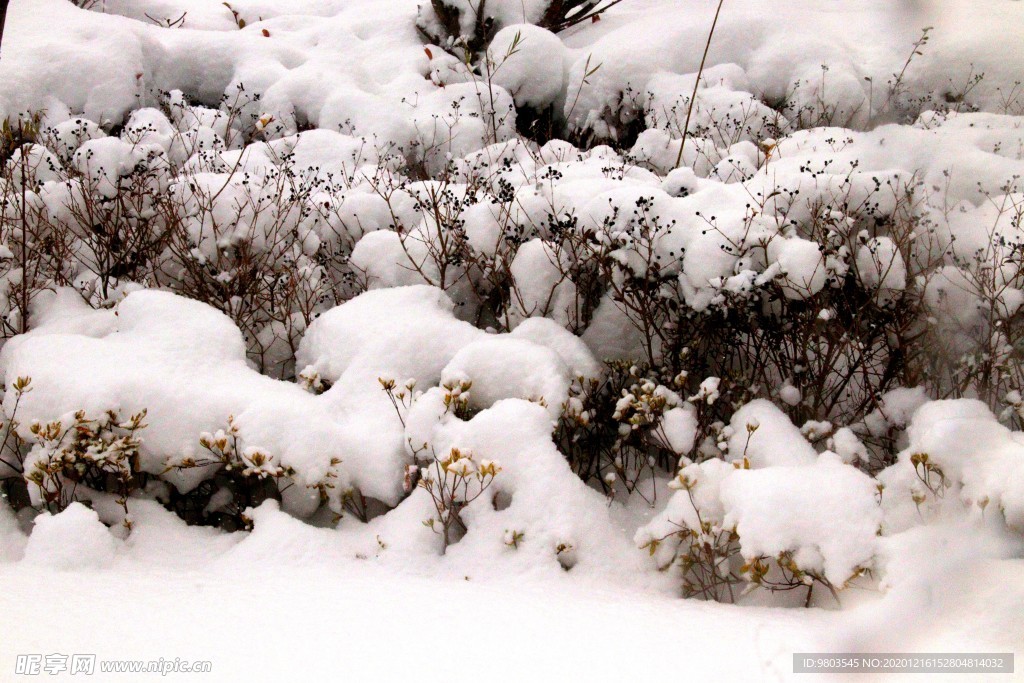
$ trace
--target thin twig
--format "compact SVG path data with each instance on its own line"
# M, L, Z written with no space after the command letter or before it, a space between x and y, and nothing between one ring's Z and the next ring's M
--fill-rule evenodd
M9 3L9 0L0 0L0 45L2 45L2 40L6 21L6 17Z
M679 167L681 163L691 117L695 102L698 89L713 36L724 0L719 0L718 4L711 28L709 32L702 59L700 64L689 104L682 134L681 144L675 165L675 169Z

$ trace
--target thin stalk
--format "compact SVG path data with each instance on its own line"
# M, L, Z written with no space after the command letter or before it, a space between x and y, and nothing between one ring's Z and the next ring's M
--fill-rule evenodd
M675 165L675 169L679 167L681 163L691 117L695 102L696 96L713 36L724 0L719 0L718 4L711 28L708 34L707 40L689 104L682 134L682 138L679 151Z
M0 45L2 45L2 39L6 21L6 17L9 3L9 0L0 0Z

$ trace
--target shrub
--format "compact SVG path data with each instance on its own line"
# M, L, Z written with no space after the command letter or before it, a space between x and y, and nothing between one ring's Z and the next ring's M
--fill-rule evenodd
M89 417L82 411L45 422L34 421L28 425L18 424L17 413L22 397L33 389L30 378L18 378L12 385L14 401L10 416L3 425L4 435L2 450L3 479L9 500L15 505L28 505L36 510L54 513L61 512L73 503L109 495L124 512L123 524L129 528L128 499L144 484L145 476L139 469L140 432L145 428L146 410L122 419L117 411L110 410L96 417Z
M453 447L442 457L433 453L429 463L421 469L417 485L429 495L436 512L435 516L424 520L424 525L443 537L443 550L456 541L467 529L460 515L461 511L486 491L502 469L495 461L484 459L477 462L471 453Z
M419 6L416 25L423 37L432 44L454 51L461 50L471 58L484 50L499 29L506 25L526 21L556 33L591 19L622 0L545 0L523 4L517 2L509 3L502 0L478 0L432 0Z
M214 433L204 433L199 436L199 443L206 455L196 458L191 457L170 459L166 471L207 468L215 472L207 481L211 481L194 494L205 501L199 519L188 520L218 526L230 530L251 528L252 524L245 514L247 509L257 507L268 499L281 501L280 482L287 477L294 475L294 471L279 464L274 456L258 446L245 446L234 418L229 416L227 427ZM172 497L169 502L176 504Z

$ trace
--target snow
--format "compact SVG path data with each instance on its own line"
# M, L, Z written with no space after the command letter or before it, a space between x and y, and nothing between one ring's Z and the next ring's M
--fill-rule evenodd
M564 256L550 243L536 238L522 245L516 253L510 268L516 294L510 322L513 327L522 320L535 316L548 316L565 326L576 323L579 317L576 311L578 296L577 287L563 273L567 270Z
M76 570L94 568L106 568L113 564L118 548L118 543L101 521L96 512L76 502L58 515L43 514L35 519L33 531L25 548L25 562L32 565L40 565L62 570Z
M540 27L528 24L513 24L505 27L495 35L488 49L488 59L493 62L492 82L510 92L517 106L526 106L540 110L552 105L563 97L567 52L561 40L554 34Z
M555 352L568 369L571 379L600 377L602 371L600 365L580 338L569 333L552 319L543 317L535 317L523 321L510 332L509 337L530 341L545 347Z
M236 0L103 0L90 11L63 0L13 3L0 60L0 116L36 133L5 160L0 248L0 378L5 386L0 508L0 610L18 617L5 649L210 658L220 678L334 677L451 679L453 669L509 679L788 679L793 651L1021 649L1024 440L1016 319L1024 302L1020 257L1024 167L1019 46L1024 39L1020 2L755 0L723 10L703 73L697 74L714 4L701 0L627 0L558 35L540 27L547 0L487 2L491 40L473 55L421 0ZM145 413L137 464L140 488L123 503L94 479L78 481L66 510L44 509L36 482L20 490L18 467L49 463L40 428L104 415ZM836 323L872 328L856 306L908 323L877 344L952 363L948 378L922 361L914 374L873 356L843 381L863 347L834 354ZM726 539L716 569L737 575L737 608L679 599L693 551ZM160 242L121 275L104 262L104 219L127 235L142 226ZM791 349L762 349L763 381L746 383L736 347L765 343L766 329L727 328L774 319ZM206 512L237 508L243 530L188 525L164 504L190 493ZM35 276L18 259L25 221L59 266ZM267 481L275 495L246 504L230 476ZM821 362L839 398L823 408L810 377ZM770 582L785 574L838 591L771 591ZM691 326L711 357L694 360L678 341ZM474 2L442 0L472 35ZM238 462L197 465L219 440ZM763 561L772 565L768 586L742 585ZM20 296L29 277L48 278L27 301ZM651 425L623 418L638 401ZM60 600L40 598L39 585L59 587ZM890 370L914 381L882 387ZM659 316L637 316L642 296ZM185 287L190 272L210 289Z
M806 299L820 292L826 282L826 270L823 256L815 242L798 238L790 238L782 240L776 239L769 243L769 259L778 264L782 275L783 292L789 299Z
M817 452L806 440L795 425L776 407L765 399L758 399L747 404L735 413L730 424L732 432L728 442L729 456L734 459L746 459L754 468L785 465L807 465L816 461Z
M248 367L241 333L226 316L206 305L164 292L147 290L129 294L114 311L95 311L91 317L107 320L107 328L92 336L42 328L22 340L4 346L0 360L7 378L31 376L35 387L20 401L18 417L25 429L33 419L44 423L80 409L93 415L111 408L129 414L148 409L148 426L140 464L143 470L159 475L180 458L197 456L199 434L224 428L230 416L236 417L248 445L266 448L286 466L295 467L300 487L315 486L328 474L332 457L340 457L355 467L342 472L342 483L355 474L357 461L365 462L366 472L397 471L403 466L400 445L380 444L381 451L392 454L390 460L356 447L363 435L342 429L331 415L327 399L312 396L294 384L280 382L261 375ZM365 481L356 476L367 494L385 499L397 497L399 484L371 474ZM167 472L165 476L184 492L214 473L201 468Z
M83 574L76 595L58 608L50 602L35 606L36 617L7 640L13 651L35 651L43 642L54 651L93 651L102 659L177 657L213 661L212 677L241 677L253 681L273 681L285 677L327 678L340 672L363 679L450 681L450 671L437 660L438 639L426 637L441 622L470 627L478 647L457 646L459 667L486 672L494 680L516 680L523 676L611 680L639 675L670 677L679 665L670 658L646 657L634 662L636 637L665 652L678 645L679 623L702 623L690 638L697 654L760 639L764 653L747 658L691 655L695 673L730 678L759 675L765 669L785 671L789 668L791 647L810 647L819 640L814 634L827 620L800 621L784 613L764 613L746 622L702 604L660 600L605 588L564 586L556 592L534 584L464 580L443 581L370 571L366 566L350 565L343 574L322 565L277 568L257 579L222 568L191 576L160 571L139 575L129 567L101 574ZM33 584L26 575L0 569L10 588L0 600L8 614L32 609ZM129 618L99 607L119 598L136 605ZM272 632L275 644L253 657L251 643ZM622 628L630 638L594 638L592 633ZM252 597L271 583L278 600L254 601ZM195 592L207 598L187 607L178 596ZM60 576L44 570L35 575L39 581L59 580ZM363 616L359 620L338 619L338 610ZM300 614L303 627L281 629L281 624L294 622ZM164 680L181 681L195 674L169 674ZM154 629L164 634L157 642L150 635ZM75 680L58 674L53 680Z
M182 525L174 553L164 543L122 553L111 568L76 570L75 587L58 601L39 599L39 585L59 585L71 575L42 565L27 573L19 565L0 564L5 591L0 592L0 605L7 614L34 614L6 635L9 652L89 652L108 659L186 658L213 661L213 675L257 681L279 680L283 676L328 677L341 668L359 678L413 677L430 681L450 680L451 670L436 659L437 640L423 637L441 623L472 625L475 640L486 645L462 650L458 662L472 670L491 671L496 680L557 676L603 680L639 677L666 678L678 675L679 661L672 657L635 657L640 643L664 652L679 647L679 625L694 625L687 635L687 670L707 678L791 677L792 652L887 651L1017 651L1023 634L1016 618L1024 599L1014 580L1021 570L1021 560L992 560L979 564L968 559L993 539L974 539L947 528L927 528L913 538L900 537L909 570L893 573L916 578L891 588L884 600L859 604L843 611L734 608L625 590L615 585L569 580L571 572L553 580L483 576L475 572L444 578L370 565L366 560L340 560L332 550L331 535L321 532L255 554L260 541L254 533L237 545L223 544L224 536ZM955 549L948 562L925 564L921 552L943 537ZM132 537L141 540L149 532L167 533L172 517L141 519ZM252 641L273 632L275 645L252 657ZM122 601L134 606L126 612L107 608ZM249 562L262 557L261 571L254 575ZM272 587L274 600L253 599ZM195 675L169 674L167 680L184 680ZM338 620L339 610L361 618ZM594 633L618 633L615 637L595 638ZM76 678L58 674L55 681Z
M856 261L859 277L866 287L893 290L901 290L905 287L907 274L905 262L891 238L885 237L869 238L858 250Z
M883 513L876 500L876 484L870 477L841 463L834 455L823 454L815 464L795 474L783 467L738 471L722 483L721 496L725 512L723 525L736 528L744 559L751 560L762 556L775 557L784 552L792 552L795 564L803 570L821 572L833 585L843 586L859 568L871 568Z
M842 458L844 462L851 463L858 461L867 461L869 456L865 446L851 429L847 427L842 427L833 434L829 441L829 448Z
M370 291L323 315L314 322L304 336L297 355L297 365L310 368L333 383L343 385L357 380L346 376L374 380L381 375L399 379L414 378L420 383L437 384L443 369L459 349L483 335L471 325L458 320L453 315L454 304L441 290L423 285Z
M1002 514L1011 528L1020 528L1024 523L1024 445L1019 436L1002 425L983 403L967 399L946 401L934 401L923 405L914 413L908 428L908 447L900 453L898 462L880 474L879 478L892 492L892 505L906 507L915 495L931 499L930 504L942 504L924 488L924 481L937 479L922 474L927 466L938 466L941 476L953 489L942 496L957 497L977 515L982 516L991 505L992 514ZM922 456L927 456L926 462L914 462Z
M661 430L670 449L677 454L689 453L695 445L698 427L698 422L695 409L687 404L667 410L662 418Z
M9 506L3 506L0 516L0 538L3 542L0 546L0 562L14 562L20 560L23 556L27 540L19 525L14 512Z
M567 400L570 380L569 370L555 352L533 342L505 337L495 337L474 342L459 350L442 372L441 383L445 385L466 381L472 384L470 407L481 409L489 407L501 399L516 398L533 401L548 407L556 419L561 406Z

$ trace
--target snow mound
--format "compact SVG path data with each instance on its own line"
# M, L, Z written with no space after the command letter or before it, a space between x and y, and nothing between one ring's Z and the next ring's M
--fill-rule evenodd
M509 337L529 341L548 348L555 352L568 369L572 378L595 378L601 376L603 370L600 364L580 338L549 318L535 317L523 321L509 333Z
M899 524L901 509L904 517L923 504L926 509L940 506L948 499L960 501L980 517L987 509L1003 514L1007 524L1016 529L1024 529L1024 441L1019 432L1013 432L998 422L996 416L981 402L969 399L926 402L914 413L907 431L909 444L899 455L898 462L879 474L879 480L885 484L894 523Z
M25 549L25 561L31 564L42 565L64 570L73 570L108 567L113 563L118 552L119 543L104 524L100 522L98 514L80 503L74 502L57 515L44 513L35 518L35 526Z
M488 58L493 64L492 81L510 92L517 106L527 106L540 110L553 104L562 96L564 88L566 48L558 36L540 27L527 24L514 24L501 29L494 37L488 49Z
M346 374L373 379L383 376L399 379L414 378L420 383L437 384L443 369L459 349L485 334L453 316L454 304L442 290L424 284L369 291L322 315L312 323L303 338L297 353L297 366L310 368L332 383L345 382Z
M728 441L730 458L737 460L746 459L752 468L759 468L784 465L789 466L813 464L817 458L817 452L779 408L765 399L758 399L745 405L734 413L730 425L732 433Z
M166 471L169 464L200 456L199 435L226 427L232 415L240 428L247 446L262 448L283 466L295 468L298 490L318 485L329 475L335 457L346 463L338 474L342 487L354 485L381 499L395 499L400 491L402 459L400 447L394 445L391 460L358 448L363 435L347 432L328 407L328 401L312 396L296 385L262 376L248 366L242 335L227 316L204 304L153 289L130 293L117 307L114 317L102 309L92 315L113 323L94 337L43 328L4 346L0 358L4 378L32 377L34 388L21 399L17 414L25 429L34 419L43 423L82 409L91 416L112 409L126 415L148 410L139 465L143 471L164 476L185 492L215 473L207 468ZM4 407L13 410L13 389L8 389Z
M456 354L442 372L441 383L447 386L467 381L472 385L469 399L470 407L478 409L489 407L501 399L516 398L533 401L545 407L553 419L559 415L562 405L567 399L571 379L569 369L554 351L533 342L504 336L478 340L464 347Z
M724 526L735 528L739 536L742 555L748 561L764 556L773 558L784 552L792 553L792 559L801 570L822 574L833 586L842 586L861 568L870 568L875 553L878 533L882 522L882 511L878 504L876 484L873 479L829 454L823 454L816 463L795 471L787 466L752 470L738 470L721 484L721 499L725 511Z

